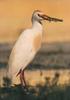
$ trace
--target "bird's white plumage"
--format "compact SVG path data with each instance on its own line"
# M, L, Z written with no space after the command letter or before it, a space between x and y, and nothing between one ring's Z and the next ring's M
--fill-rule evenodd
M62 22L63 20L57 18L53 18L46 15L41 12L42 11L37 10L33 12L32 17L32 28L28 29L21 33L20 37L19 37L14 46L10 56L8 66L9 64L8 75L12 80L14 78L20 70L21 68L22 72L33 59L40 48L41 47L42 37L42 21L44 20L53 21L57 22L58 21Z
M39 49L40 48L41 44L40 44L39 48L38 48L35 50L33 49L34 47L33 43L36 36L39 35L42 37L42 26L37 22L34 23L32 28L28 29L21 33L20 37L18 39L13 48L9 59L9 64L8 62L9 66L9 73L8 71L9 77L11 77L12 78L16 76L20 69L22 69L23 70L26 66L27 68L27 66L33 59L35 55Z

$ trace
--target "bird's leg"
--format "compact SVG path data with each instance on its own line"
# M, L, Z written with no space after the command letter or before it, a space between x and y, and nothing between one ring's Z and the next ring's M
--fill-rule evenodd
M26 83L25 79L24 70L21 70L20 76L20 80L23 87L24 85L26 88Z
M26 87L26 83L24 75L24 70L20 69L20 70L16 76L20 75L20 77L21 85Z

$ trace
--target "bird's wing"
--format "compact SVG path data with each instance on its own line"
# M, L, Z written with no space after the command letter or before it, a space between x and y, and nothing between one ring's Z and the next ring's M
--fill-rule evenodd
M13 75L18 73L20 69L23 69L31 62L35 55L33 51L32 50L33 46L32 48L32 42L30 38L32 38L27 36L25 38L23 37L24 38L20 37L19 39L16 43L11 53L9 61L9 74Z

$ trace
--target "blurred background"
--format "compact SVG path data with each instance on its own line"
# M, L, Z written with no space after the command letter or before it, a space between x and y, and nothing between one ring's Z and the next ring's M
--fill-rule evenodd
M1 6L0 13L0 43L11 43L15 41L18 37L22 30L23 30L28 27L31 27L31 17L34 10L38 9L42 11L48 15L51 16L61 18L65 21L62 23L48 23L50 22L44 23L44 34L43 41L46 42L50 43L57 42L69 42L70 40L70 27L69 29L70 23L70 15L69 11L70 7L69 5L70 1L69 0L65 1L67 0L43 0L39 1L41 0L36 1L32 0L29 1L25 0L0 0L0 8Z
M46 80L44 79L50 79L49 84L55 80L55 83L63 85L70 84L70 69L69 71L70 65L70 12L69 14L70 6L70 0L28 0L0 0L0 81L0 85L3 85L3 76L4 76L10 53L15 42L18 38L22 31L27 28L30 28L32 24L31 22L31 18L33 11L38 9L39 10L43 11L46 14L52 17L55 17L63 19L63 23L56 23L52 22L52 23L47 22L46 24L44 21L43 26L44 27L43 34L43 40L42 47L38 53L35 58L29 66L26 71L26 77L27 83L33 86L37 86L35 85L41 83L41 85L46 84ZM14 82L18 84L19 83L17 80ZM34 73L38 72L37 73L37 74ZM57 79L58 81L58 82L56 81ZM59 80L58 78L59 76Z

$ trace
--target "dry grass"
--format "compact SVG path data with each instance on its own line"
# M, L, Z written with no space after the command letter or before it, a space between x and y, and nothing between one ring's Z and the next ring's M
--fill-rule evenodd
M57 84L59 85L63 85L68 84L70 83L70 70L65 70L67 69L62 70L64 69L60 70L50 69L51 70L48 69L46 70L26 70L25 72L25 76L27 84L33 86L37 86L35 85L39 84L43 86L45 85L46 81L46 79L49 79L49 84L51 85L53 80L58 73L59 76ZM0 77L1 75L0 80L0 85L3 86L3 77L6 76L6 70L5 69L1 69L0 72ZM18 77L14 77L13 82L15 84L20 84L19 75Z

